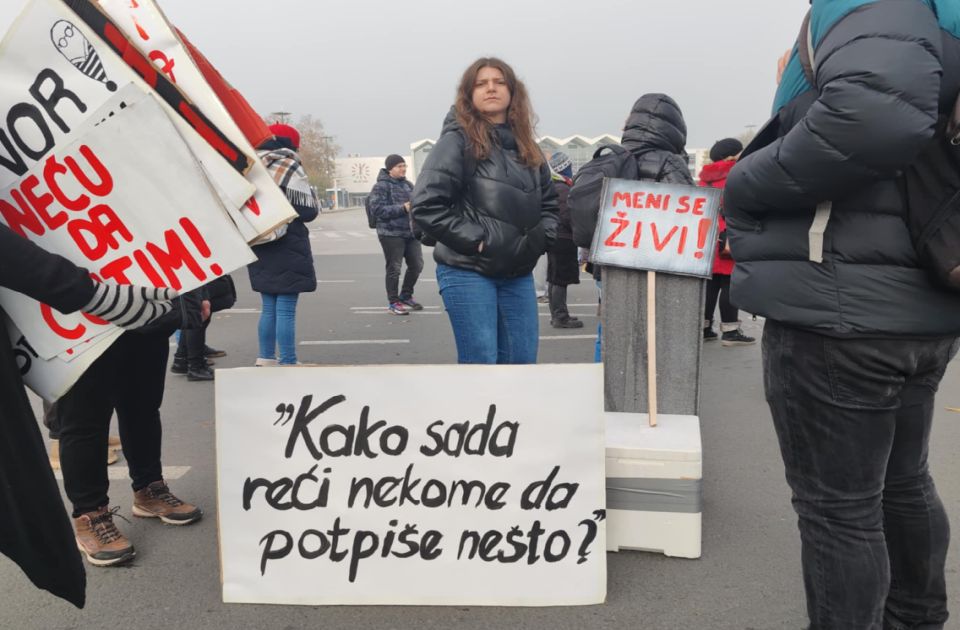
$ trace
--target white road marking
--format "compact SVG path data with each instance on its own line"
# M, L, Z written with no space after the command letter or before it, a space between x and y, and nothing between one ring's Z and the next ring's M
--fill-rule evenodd
M382 339L378 340L370 339L365 340L333 340L311 341L301 341L298 345L305 346L330 345L378 345L405 344L411 343L409 339Z
M228 309L224 309L216 313L218 314L257 314L261 313L261 309L257 308L232 308Z
M128 467L124 464L122 457L119 462L107 467L108 477L111 481L124 480L129 478ZM184 476L191 468L191 466L162 466L162 476L166 480L175 480ZM62 481L63 477L61 470L55 470L54 473L55 478Z
M357 306L355 307L350 307L350 310L356 311L367 310L386 310L387 306ZM431 310L440 309L440 306L425 306L424 309L427 310Z
M355 280L317 280L318 283L341 284L350 283L355 283Z
M561 340L566 340L585 339L596 340L596 334L590 335L562 335L544 336L540 336L539 339L544 341Z

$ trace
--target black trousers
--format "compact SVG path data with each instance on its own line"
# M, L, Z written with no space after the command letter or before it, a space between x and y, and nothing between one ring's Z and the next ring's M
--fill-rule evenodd
M739 319L739 312L737 308L731 304L729 297L731 276L722 274L713 274L713 276L707 283L706 293L705 314L704 319L712 323L714 319L714 313L719 299L721 322L726 323L737 323Z
M957 347L955 339L877 339L833 338L766 320L762 344L764 382L800 532L803 571L811 629L884 628L894 630L943 628L948 616L945 577L945 564L950 534L946 513L928 469L928 450L936 390Z
M391 304L398 301L402 298L409 298L413 296L414 286L423 268L423 262L421 246L420 242L414 238L383 236L378 236L383 250L386 264L385 286L388 300ZM402 261L406 259L407 269L404 275L402 287L398 290Z
M167 332L151 333L126 332L86 371L68 393L57 401L57 415L60 422L60 456L66 494L73 506L73 517L108 504L109 481L104 457L112 414L116 410L124 457L127 462L133 489L138 490L162 478L161 455L162 433L160 411L164 390L169 344Z

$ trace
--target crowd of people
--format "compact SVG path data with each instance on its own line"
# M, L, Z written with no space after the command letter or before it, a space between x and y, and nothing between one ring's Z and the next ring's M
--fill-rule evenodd
M919 215L944 216L944 209L919 207L916 185L939 189L947 210L956 210L956 185L908 175L937 157L960 171L960 160L946 137L960 125L954 106L960 86L960 31L954 6L937 0L892 2L843 0L813 5L797 44L782 60L773 118L746 148L732 137L716 141L698 184L723 189L722 215L712 278L707 282L702 339L732 346L756 342L741 330L738 308L764 317L763 380L801 533L803 571L811 628L943 628L948 616L944 572L950 526L929 471L927 457L935 391L958 347L960 295L930 273L921 238L911 231ZM507 62L488 56L471 63L461 76L440 137L412 185L402 156L389 155L371 193L369 209L385 258L385 289L389 312L402 317L423 307L413 298L424 246L432 248L439 290L452 329L459 363L524 364L537 362L539 323L533 268L546 256L550 324L560 329L583 326L567 309L567 287L580 281L581 269L567 204L575 174L569 157L560 152L545 157L535 143L533 110L527 88ZM4 507L15 506L0 549L23 566L35 583L82 604L82 571L74 544L93 566L126 563L136 552L113 522L104 458L111 415L115 411L132 483L134 515L182 526L199 520L203 511L173 494L161 476L161 410L171 332L181 330L172 370L198 382L214 378L207 361L223 352L207 347L204 332L214 311L230 306L237 293L226 282L186 294L101 284L63 258L46 253L0 225L0 285L41 300L64 312L83 311L129 329L48 412L48 423L57 436L65 490L72 507L74 533L70 532L10 347L0 343L5 404L2 408ZM297 130L277 124L258 152L298 213L283 235L254 249L259 259L248 268L252 287L262 298L257 366L297 365L295 325L298 296L317 287L306 223L318 217L319 203L300 166ZM636 162L638 178L693 186L685 155L686 127L679 104L668 95L650 93L635 101L624 125L623 146ZM9 480L13 461L40 491ZM941 224L925 223L925 237Z

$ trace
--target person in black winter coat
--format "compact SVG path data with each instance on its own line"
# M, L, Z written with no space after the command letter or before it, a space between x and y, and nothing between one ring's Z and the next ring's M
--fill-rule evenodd
M533 116L525 87L506 63L496 58L479 58L465 72L458 87L456 102L444 124L443 132L418 175L412 201L414 221L435 242L438 285L453 328L460 363L536 363L539 332L538 313L531 270L557 237L557 198L546 162L533 137Z
M376 183L370 193L370 209L376 220L376 229L386 262L386 275L385 279L389 313L397 315L408 315L410 310L422 310L423 306L413 299L414 286L423 267L421 245L413 232L410 197L413 187L405 177L407 166L402 156L393 154L386 158L384 168L380 170ZM407 261L407 270L404 276L402 288L398 285L403 259Z
M0 507L4 517L0 526L0 550L20 566L35 585L82 607L85 601L85 574L72 530L65 514L58 486L47 460L42 438L25 391L21 374L29 372L33 358L28 343L23 338L10 343L4 314L0 310L0 332L5 340L0 345L0 452ZM0 225L0 285L43 302L64 313L84 311L129 328L151 323L172 308L165 300L176 295L171 291L101 284L91 279L87 271L19 236L4 225ZM104 433L104 444L98 451L99 462L102 466L107 437Z
M567 204L567 200L572 183L573 170L569 156L559 151L552 154L549 161L554 186L558 196L558 228L557 237L547 256L548 260L547 273L549 304L551 315L551 326L555 328L583 328L583 322L569 314L567 303L567 287L571 284L578 284L580 273L577 248L573 241L571 219Z
M262 309L258 327L259 351L256 366L267 366L278 364L277 352L279 348L279 364L288 365L297 363L295 333L296 306L300 293L315 291L317 286L316 274L308 230L304 224L315 219L319 212L317 199L302 169L300 159L296 152L299 147L299 133L292 126L277 124L269 126L275 137L264 142L258 149L259 156L287 196L299 216L289 224L285 236L274 241L253 247L258 259L247 267L252 289L261 294Z
M960 91L960 24L955 1L837 0L813 3L809 25L783 71L774 109L776 113L728 176L724 205L733 258L732 299L742 308L767 317L763 334L764 384L799 522L808 612L812 628L943 628L948 617L944 574L949 535L947 516L929 472L928 447L936 392L960 334L960 294L935 285L918 258L905 221L912 209L900 191L899 175L931 141ZM814 59L809 80L798 52L808 50L807 32Z

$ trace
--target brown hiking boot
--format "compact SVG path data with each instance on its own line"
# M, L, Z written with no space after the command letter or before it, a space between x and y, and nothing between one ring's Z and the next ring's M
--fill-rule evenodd
M134 516L149 518L158 518L165 523L175 525L186 525L199 520L202 516L202 510L198 507L184 502L171 493L163 479L152 483L134 493L134 501L132 509Z
M111 566L121 564L133 560L136 551L129 541L117 528L113 522L113 517L120 507L109 510L106 505L94 511L85 513L73 519L76 533L76 539L78 548L92 565L99 566Z

